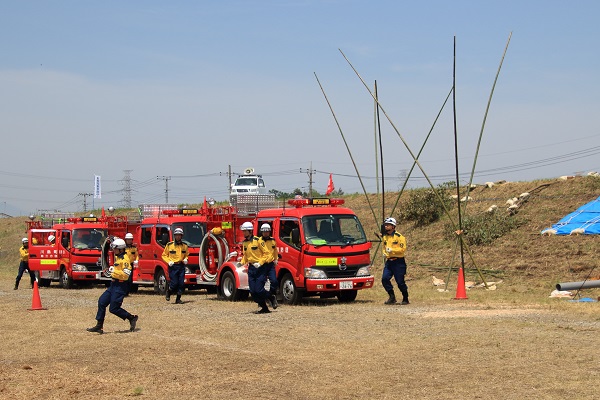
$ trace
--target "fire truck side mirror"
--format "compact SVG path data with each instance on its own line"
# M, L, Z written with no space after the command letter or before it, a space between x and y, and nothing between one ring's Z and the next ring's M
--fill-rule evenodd
M298 228L293 228L291 231L291 241L293 245L299 246L300 242L300 233Z

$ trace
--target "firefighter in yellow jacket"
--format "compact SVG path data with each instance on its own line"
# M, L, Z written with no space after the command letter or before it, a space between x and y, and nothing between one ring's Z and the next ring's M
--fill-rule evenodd
M267 268L263 265L269 255L265 253L265 248L260 245L259 238L253 235L253 224L250 222L245 222L240 226L245 238L243 242L243 254L241 264L248 264L248 279L249 289L253 299L261 308L256 312L260 314L271 313L266 303L268 295L264 287L267 279Z
M125 252L126 244L124 240L116 238L110 245L114 252L114 265L109 268L112 280L108 289L102 294L98 300L98 308L96 318L97 322L96 326L86 329L91 332L103 333L103 326L107 307L110 306L109 310L111 313L124 320L128 320L130 324L130 331L134 332L138 318L138 315L132 315L122 307L123 300L127 293L128 280L132 271L132 267L129 259Z
M392 283L390 278L394 278L403 297L401 304L405 305L409 304L408 293L408 289L404 279L407 267L404 256L406 249L406 238L395 230L397 224L394 218L390 217L385 219L382 230L383 254L385 258L385 264L382 276L382 285L390 297L385 302L385 304L395 304L396 300Z
M22 238L22 245L19 250L20 256L20 262L18 272L15 283L14 290L17 290L21 279L24 272L27 270L30 276L31 286L33 288L36 277L34 272L30 270L28 265L29 255L29 251L28 247L29 243L27 238Z
M185 267L188 262L188 245L182 241L184 232L182 228L176 228L173 233L174 241L167 242L161 258L169 265L169 284L166 290L166 300L170 302L170 296L173 292L177 294L175 304L182 304L181 296L185 287Z
M136 246L134 245L133 240L134 238L132 233L126 233L124 240L126 244L125 253L128 257L131 263L132 267L132 272L129 277L128 284L127 293L131 292L132 287L133 283L134 272L138 267L139 254Z
M278 259L278 250L276 242L272 236L271 237L272 229L268 223L263 223L260 228L261 234L259 241L259 243L264 253L263 259L261 259L261 263L266 270L266 274L270 284L270 289L267 297L274 310L278 307L277 298L278 281L276 271L276 266Z

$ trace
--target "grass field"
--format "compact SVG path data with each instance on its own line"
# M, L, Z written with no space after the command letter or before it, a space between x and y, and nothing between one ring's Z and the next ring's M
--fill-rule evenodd
M359 293L356 303L342 304L333 299L310 299L297 306L282 306L269 315L256 315L254 302L227 303L203 291L185 292L183 305L171 304L145 288L125 299L124 308L140 316L136 332L128 332L128 323L108 314L103 335L87 333L85 329L94 325L97 300L104 289L100 287L66 290L53 286L38 290L45 310L29 311L33 297L25 277L18 291L12 290L17 269L17 250L24 226L24 218L0 219L0 333L0 399L117 399L138 396L147 399L188 398L226 399L249 398L280 399L417 399L523 399L598 398L600 354L600 303L548 298L556 282L582 280L587 276L596 277L600 241L596 236L542 237L538 233L583 203L600 196L600 189L582 179L555 184L530 200L519 213L527 223L490 246L474 246L473 255L486 280L497 282L495 291L476 288L467 291L467 299L455 300L456 273L451 273L447 293L432 285L432 275L446 279L454 247L441 236L439 224L415 230L405 223L399 226L408 239L410 306L383 306L386 296L380 285L380 266L375 271L377 287ZM489 207L489 203L535 187L538 182L509 185L475 198L473 213ZM371 232L375 228L358 197L348 196L348 202ZM467 279L481 283L474 265L468 265ZM583 291L582 296L597 300L600 288Z

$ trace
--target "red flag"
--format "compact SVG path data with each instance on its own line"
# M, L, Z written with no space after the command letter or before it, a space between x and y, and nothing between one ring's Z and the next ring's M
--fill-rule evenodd
M329 179L328 185L327 187L326 196L329 196L334 190L335 189L334 184L332 178L332 174L330 174Z
M104 217L105 217L105 212L104 205L101 210L101 216Z
M202 209L207 209L208 207L206 197L204 197L204 199Z

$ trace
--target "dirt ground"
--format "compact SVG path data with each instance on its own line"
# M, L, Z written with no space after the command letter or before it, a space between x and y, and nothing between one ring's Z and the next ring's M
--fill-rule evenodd
M475 297L467 300L453 300L447 292L420 302L418 294L409 306L385 306L381 288L360 293L355 304L341 304L333 299L308 301L298 306L281 306L269 315L255 315L256 305L250 301L235 303L221 301L203 291L185 292L183 305L175 305L145 288L127 298L123 307L140 316L136 332L129 333L128 323L108 314L103 335L87 333L86 328L94 325L97 300L104 288L66 290L53 286L39 290L41 302L47 310L28 311L32 303L32 292L23 280L19 291L12 291L12 280L0 280L0 332L0 397L7 399L116 399L137 396L148 399L187 398L223 399L250 398L277 399L460 399L522 399L598 398L600 354L600 321L597 303L542 303L535 305L513 304L508 301L490 301Z

